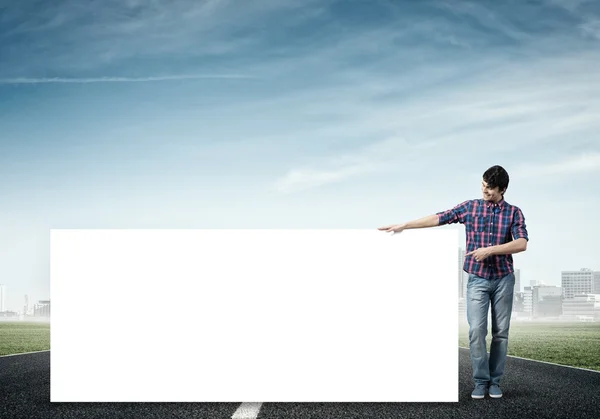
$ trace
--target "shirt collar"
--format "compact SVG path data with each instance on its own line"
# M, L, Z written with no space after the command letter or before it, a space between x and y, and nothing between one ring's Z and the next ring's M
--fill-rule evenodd
M504 201L504 198L502 198L496 203L491 202L493 201L485 201L485 203L486 207L491 208L493 209L498 208L502 209L506 203L506 201Z
M491 201L485 201L486 206L493 209L498 208L502 209L504 207L505 203L505 202L504 198L500 198L502 199L498 203L494 203Z

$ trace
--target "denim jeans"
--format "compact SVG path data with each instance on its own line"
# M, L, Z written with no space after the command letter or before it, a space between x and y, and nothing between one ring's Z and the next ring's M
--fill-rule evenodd
M513 296L515 281L514 272L502 278L489 280L469 273L467 288L467 318L469 326L470 355L472 363L473 377L476 384L499 384L504 372L508 346L508 339L510 322L513 303ZM491 303L492 336L489 360L488 359L486 343L488 312Z

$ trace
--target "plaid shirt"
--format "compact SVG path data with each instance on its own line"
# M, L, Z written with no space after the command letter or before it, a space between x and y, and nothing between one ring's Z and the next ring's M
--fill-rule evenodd
M449 210L436 213L439 218L439 225L458 223L465 225L466 233L466 253L484 247L504 244L519 238L529 240L524 217L522 212L519 208L508 203L503 199L496 204L482 199L467 200ZM488 279L498 279L514 272L512 255L493 255L478 263L473 256L467 256L463 268L466 272Z

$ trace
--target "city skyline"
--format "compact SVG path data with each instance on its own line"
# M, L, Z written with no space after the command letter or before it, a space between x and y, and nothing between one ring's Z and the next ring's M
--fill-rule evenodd
M600 100L600 3L571 0L505 3L488 1L344 2L331 0L226 2L163 1L8 3L2 1L0 65L0 282L7 285L7 309L21 309L25 293L34 301L50 298L50 230L64 228L122 229L159 228L372 229L429 215L479 197L482 172L500 163L511 176L505 200L522 209L530 238L527 251L513 256L525 283L532 279L558 285L561 270L600 269L597 179L600 169ZM442 226L459 229L459 245L465 245L464 227Z

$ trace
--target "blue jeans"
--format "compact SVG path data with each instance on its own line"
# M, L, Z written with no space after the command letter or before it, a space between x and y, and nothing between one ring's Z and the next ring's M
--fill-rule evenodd
M499 384L504 372L508 346L508 339L510 322L513 303L513 296L515 280L514 272L502 278L489 280L469 273L467 288L467 318L469 326L470 355L472 363L473 377L476 384ZM486 343L488 311L491 302L492 337L489 360L488 359Z

